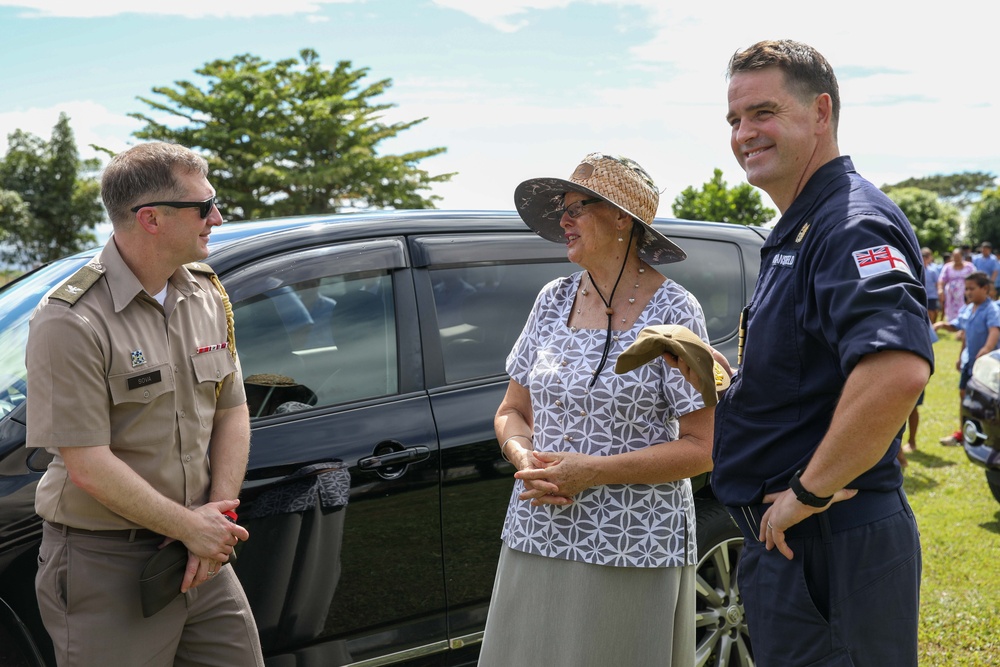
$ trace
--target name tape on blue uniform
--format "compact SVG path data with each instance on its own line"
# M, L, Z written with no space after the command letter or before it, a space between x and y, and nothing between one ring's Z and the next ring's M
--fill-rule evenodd
M904 272L912 276L912 272L901 252L893 246L882 245L862 250L853 251L852 256L861 277L864 278L895 270Z
M795 262L795 254L791 253L787 253L785 254L776 254L772 260L772 265L774 266L793 267Z

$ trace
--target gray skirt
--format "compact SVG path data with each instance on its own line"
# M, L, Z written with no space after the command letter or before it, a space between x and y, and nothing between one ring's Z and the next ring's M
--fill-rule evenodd
M542 666L547 667L693 667L695 655L695 567L641 568L603 566L529 554L502 546L479 663L480 667Z

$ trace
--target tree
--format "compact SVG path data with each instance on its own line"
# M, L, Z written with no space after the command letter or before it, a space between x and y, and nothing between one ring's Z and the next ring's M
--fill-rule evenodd
M901 209L909 221L921 246L931 248L936 254L951 250L956 242L960 227L961 217L957 207L942 200L934 192L913 187L890 188L886 193Z
M95 243L97 239L92 230L103 218L103 210L99 201L99 184L94 175L100 167L97 159L80 160L68 116L61 114L48 142L20 129L8 135L8 152L0 162L0 186L5 191L0 199L0 226L9 242L0 249L0 259L9 263L27 267L46 262L83 249Z
M927 177L911 178L892 185L883 185L881 189L886 192L892 189L907 188L918 188L936 193L941 198L963 210L977 200L987 188L993 187L996 183L996 177L990 173L982 172L964 172L950 175L939 174Z
M984 191L980 200L973 205L968 220L970 238L979 241L989 240L995 246L1000 240L1000 189L990 189Z
M722 171L716 168L712 179L704 184L700 191L690 186L681 192L672 204L673 215L683 219L725 222L746 225L762 225L771 220L776 214L774 210L763 206L759 192L746 182L729 189L722 177Z
M175 142L203 152L210 165L210 179L215 183L229 219L238 219L334 212L342 208L429 208L441 197L420 195L434 183L448 181L454 174L431 175L415 164L445 151L443 147L400 154L379 154L380 143L426 120L392 123L382 122L382 113L395 105L373 102L392 85L387 78L362 88L359 81L368 74L367 68L353 69L349 61L340 61L334 69L322 68L315 50L301 50L300 60L288 59L272 63L250 54L214 61L195 71L208 80L206 90L186 81L175 81L175 87L157 87L152 90L166 101L138 98L152 108L182 121L181 127L170 127L142 113L129 114L147 124L134 134L137 138Z

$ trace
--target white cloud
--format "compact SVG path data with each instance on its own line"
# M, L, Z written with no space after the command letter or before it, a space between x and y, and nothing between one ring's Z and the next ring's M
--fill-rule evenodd
M646 84L629 89L616 87L599 91L599 102L581 109L577 99L560 108L522 99L479 101L462 94L427 108L426 133L439 124L450 148L449 156L439 158L441 171L461 170L452 184L438 188L448 204L474 204L474 200L506 202L517 178L568 173L579 155L594 148L629 154L643 164L665 190L659 213L669 215L669 203L683 187L704 183L717 166L732 185L744 178L730 152L725 124L726 66L732 53L762 39L792 38L818 48L834 66L840 80L843 105L840 148L854 158L859 171L878 184L938 173L994 170L1000 139L991 129L1000 106L1000 88L991 84L985 64L994 61L993 22L969 19L983 14L979 0L953 0L944 11L900 10L899 6L862 0L845 0L819 16L806 15L799 1L779 0L749 11L745 2L679 3L648 0L513 0L482 4L451 0L435 0L436 4L463 12L501 31L517 30L537 18L532 10L577 9L586 4L627 5L645 10L651 36L631 48L631 68L658 72ZM406 106L409 110L422 102L417 94ZM615 146L606 146L601 137L615 136ZM440 83L428 82L424 90L440 87ZM448 89L461 87L448 81Z
M220 17L254 17L318 12L324 4L340 4L366 1L364 0L194 0L162 0L155 2L137 3L132 0L0 0L0 6L23 8L27 16L89 18L117 16L123 14L146 14L180 16L188 18Z
M854 158L860 172L878 184L936 173L992 170L1000 150L1000 137L989 131L995 122L1000 95L985 71L993 58L992 22L968 18L983 13L976 0L952 0L946 10L926 14L864 0L844 0L819 18L805 16L801 3L779 0L752 10L731 0L708 3L680 3L657 0L433 0L437 7L463 12L505 34L539 20L539 11L583 11L586 5L641 8L647 20L630 52L628 81L635 81L635 73L650 73L640 84L619 83L599 90L585 85L586 94L529 97L501 72L489 72L478 78L457 80L430 71L421 78L395 76L386 120L409 121L426 115L429 119L385 144L386 151L397 152L445 146L448 153L420 163L431 174L458 171L453 181L434 188L446 208L511 208L513 187L523 179L544 175L569 175L579 158L593 149L632 156L647 168L662 189L660 215L669 215L672 200L685 186L700 186L720 167L730 185L743 182L743 175L730 152L725 121L726 91L725 68L731 53L762 38L792 38L814 45L831 61L840 79L843 104L840 147ZM15 5L41 12L72 11L95 17L127 12L167 12L182 15L254 16L300 12L317 21L323 0L245 1L144 3L101 0L73 3L56 0L0 1L0 5ZM121 150L138 123L90 101L0 115L0 128L21 128L47 138L60 110L68 112L83 155L89 142ZM596 53L593 40L580 45Z
M104 153L99 153L90 148L91 144L117 152L132 144L127 139L141 124L132 118L110 111L99 103L88 100L77 100L43 108L35 107L12 112L0 113L0 128L4 129L0 142L0 154L6 154L8 145L6 136L16 128L48 140L60 114L65 113L68 117L81 158L104 157Z
M489 25L503 32L514 32L527 25L529 20L522 15L534 10L539 10L565 8L577 0L496 0L488 1L452 0L432 0L435 5L465 13L485 24Z

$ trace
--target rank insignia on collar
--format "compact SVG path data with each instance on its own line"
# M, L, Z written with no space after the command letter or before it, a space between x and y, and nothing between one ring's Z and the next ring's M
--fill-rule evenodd
M142 349L136 349L131 352L131 359L132 367L136 367L146 363Z
M801 244L810 226L810 222L806 222L800 229L795 241L796 244Z

